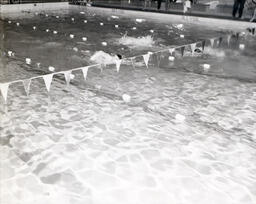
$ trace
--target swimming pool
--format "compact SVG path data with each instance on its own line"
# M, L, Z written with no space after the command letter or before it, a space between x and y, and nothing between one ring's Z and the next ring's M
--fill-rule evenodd
M1 152L1 186L4 190L1 196L4 203L93 203L98 204L105 203L191 203L254 203L256 192L255 131L256 105L255 37L246 33L237 40L233 36L229 46L225 38L219 48L215 43L213 47L207 42L204 53L191 53L188 49L182 58L177 51L174 62L169 60L170 53L168 48L213 38L230 34L231 26L227 29L223 29L223 25L210 25L179 19L168 19L164 14L157 19L147 14L138 13L131 16L126 12L72 6L69 10L23 13L22 19L11 15L1 22L5 37L1 44L1 49L15 52L14 56L1 56L0 83L33 77L50 73L49 66L54 67L56 72L95 64L90 59L96 52L101 50L108 54L119 54L126 58L166 49L168 51L151 57L147 69L142 57L134 58L134 67L130 62L122 63L118 74L115 65L110 65L88 70L86 82L80 71L73 71L75 77L67 87L63 76L55 76L48 94L42 79L33 80L30 87L30 95L26 96L23 85L18 83L10 87L8 94L8 105L4 107L2 99L0 110ZM127 103L121 98L125 93L131 97L131 101ZM142 44L138 44L137 37L153 36L144 40ZM25 58L31 58L31 65L25 64ZM211 66L208 71L203 68L203 63ZM239 44L244 44L246 49L239 49ZM120 41L125 34L130 37ZM139 22L135 19L145 19L145 22ZM106 41L107 47L101 43Z

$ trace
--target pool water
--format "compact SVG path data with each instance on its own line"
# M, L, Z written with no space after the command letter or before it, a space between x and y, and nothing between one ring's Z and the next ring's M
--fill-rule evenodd
M99 69L90 69L85 82L80 71L74 71L75 77L67 87L63 76L55 76L49 94L46 90L42 79L32 80L30 95L27 97L21 83L10 85L7 105L0 104L0 126L1 146L0 150L1 202L11 204L23 203L104 204L127 203L168 204L172 203L183 204L215 203L222 204L253 204L256 200L256 148L255 144L256 136L256 87L255 36L245 34L237 40L232 37L230 46L224 41L220 47L206 44L205 52L192 55L188 50L182 58L177 54L174 63L168 60L169 52L164 52L151 58L147 69L142 58L135 58L133 67L130 63L123 63L118 74L113 64ZM180 22L164 19L153 20L145 17L146 22L136 23L136 18L120 15L119 19L112 18L109 14L89 9L72 7L69 11L57 11L49 13L49 17L26 12L22 18L12 17L1 22L5 38L1 41L1 49L15 51L15 57L0 56L0 83L49 73L48 66L54 66L57 71L94 64L89 58L97 51L101 50L107 53L119 54L125 57L130 57L210 38L227 35L231 31L210 25L184 24L184 30L175 28ZM153 36L154 46L123 46L118 41L127 32L128 37L138 37ZM131 96L131 101L127 103L122 100L123 93ZM32 59L32 65L26 65L24 59L28 57ZM46 29L59 31L57 35L45 32ZM201 66L206 63L212 67L206 71ZM7 23L10 19L14 22L20 22L20 26ZM246 49L240 51L239 44L244 44ZM70 38L69 34L75 34L74 40ZM107 42L108 46L102 46L101 42ZM87 41L82 41L81 37L87 37ZM119 24L118 30L113 26ZM33 25L39 29L33 30ZM40 62L40 66L35 65Z

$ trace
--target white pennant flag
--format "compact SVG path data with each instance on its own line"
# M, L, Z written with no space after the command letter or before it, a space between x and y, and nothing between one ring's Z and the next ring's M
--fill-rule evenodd
M7 101L7 98L9 86L9 83L2 83L4 84L0 84L0 90L6 104Z
M227 37L227 41L228 45L230 44L231 36L232 35L228 35Z
M169 51L171 55L175 52L175 48L170 48Z
M210 38L211 47L215 46L214 45L214 43L215 39L213 37L211 40Z
M148 54L143 55L143 58L145 63L148 69L148 64L150 56L149 52Z
M23 81L24 89L27 95L29 95L31 82L31 79L27 79Z
M70 83L71 77L70 79L71 71L65 71L64 74L67 85L71 84Z
M194 43L190 45L192 54L194 54L194 52L196 48L196 43Z
M116 60L116 64L117 72L119 72L120 68L120 67L122 60Z
M83 67L82 70L84 78L85 81L87 78L88 68L90 67Z
M47 74L49 75L44 75L43 77L46 87L46 88L49 93L50 89L53 76L53 74Z

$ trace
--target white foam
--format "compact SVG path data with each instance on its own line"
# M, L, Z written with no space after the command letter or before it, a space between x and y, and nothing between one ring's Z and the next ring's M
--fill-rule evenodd
M101 64L115 64L115 63L118 58L117 56L113 56L103 51L96 51L90 59L91 61Z
M125 36L120 39L119 38L119 42L120 44L132 47L152 47L154 44L155 43L152 36L148 35L149 36L134 38L136 37L133 37Z

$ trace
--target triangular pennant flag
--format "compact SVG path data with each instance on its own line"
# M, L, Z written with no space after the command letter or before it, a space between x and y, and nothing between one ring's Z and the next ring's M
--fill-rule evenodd
M150 56L149 52L148 54L143 55L143 58L145 63L148 69L148 64Z
M181 49L181 55L184 56L184 54L185 46L183 46L179 49Z
M120 67L122 60L116 60L116 64L117 72L119 72L120 68Z
M231 36L233 35L228 35L227 38L227 42L229 46L230 44Z
M202 42L202 52L204 50L206 41L204 39Z
M64 75L67 85L71 84L70 83L71 78L70 77L72 71L66 71L65 70Z
M196 47L196 43L191 43L193 44L190 44L192 54L194 54L195 49Z
M0 85L0 91L4 99L5 103L7 102L7 98L9 86L9 83L3 83L1 84Z
M170 48L169 51L172 56L175 51L175 48Z
M29 95L31 82L31 79L25 79L27 80L23 80L24 89L27 95Z
M136 58L132 57L130 58L132 65L133 69L135 69L135 65L134 60Z
M90 67L83 67L82 70L84 78L85 81L87 78L88 68Z
M47 74L49 75L44 75L43 77L46 87L46 88L49 93L50 89L53 76L53 74Z
M213 37L211 40L210 38L211 47L215 46L214 45L215 39Z

